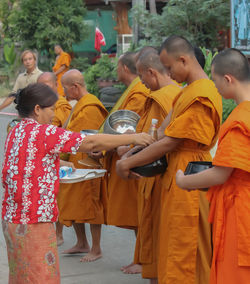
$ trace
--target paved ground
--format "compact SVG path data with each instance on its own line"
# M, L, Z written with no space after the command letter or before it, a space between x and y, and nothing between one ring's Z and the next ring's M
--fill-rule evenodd
M60 255L61 279L61 284L138 284L144 284L148 282L141 279L140 275L125 275L119 270L121 266L128 264L132 259L135 242L135 237L133 232L110 226L103 226L102 240L103 254L103 258L93 263L80 263L79 258L80 260L81 255L68 256ZM8 267L5 243L2 232L2 229L0 225L0 284L8 284ZM15 117L13 117L0 114L0 163L2 166L3 156L3 150L6 133L6 127L9 121ZM72 228L65 228L64 232L65 242L63 246L59 248L59 252L73 245L75 241L75 236ZM4 112L16 112L13 106L5 109ZM87 229L88 239L90 239L89 227L87 224ZM0 187L0 201L2 194L2 187Z

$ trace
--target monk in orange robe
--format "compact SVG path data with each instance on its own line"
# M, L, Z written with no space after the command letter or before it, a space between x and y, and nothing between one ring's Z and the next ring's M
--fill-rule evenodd
M161 176L158 176L150 178L144 178L139 180L138 189L138 220L139 222L134 262L137 263L142 264L142 277L150 279L152 283L156 283L157 275L158 240L160 217L161 183ZM173 100L177 94L181 91L180 87L174 82L170 78L166 70L160 61L158 53L146 52L138 58L136 66L137 70L142 82L151 90L151 92L145 103L145 111L140 120L137 126L137 132L148 132L153 118L158 120L160 126L171 109Z
M69 226L73 224L77 237L77 244L72 248L64 253L72 253L87 252L89 253L80 260L84 262L94 261L102 256L100 245L101 230L101 226L104 222L104 214L103 197L105 197L106 193L102 192L103 188L101 185L103 179L100 178L72 184L61 184L58 197L59 217L60 223ZM62 83L66 92L66 97L68 101L75 99L77 102L74 108L66 129L76 132L79 132L84 129L98 129L101 125L107 115L107 111L100 101L93 95L89 94L85 86L84 79L80 71L72 69L63 75L62 79ZM75 155L70 155L69 162L73 162L76 168L84 168L77 161L82 160L88 155L86 154L78 153ZM85 227L84 223L90 223L90 227L92 236L92 247L89 252L89 246L85 234Z
M213 259L210 280L210 284L241 284L250 283L250 220L248 214L250 210L250 154L249 150L250 140L250 68L246 57L239 51L235 49L227 49L216 56L212 63L212 77L221 95L226 99L234 99L238 105L229 116L222 126L219 135L219 141L217 151L213 161L213 168L194 175L184 176L182 171L178 171L176 175L176 181L179 187L191 190L199 188L210 188L208 192L208 196L210 203L210 211L209 220L213 225Z
M66 121L70 114L72 108L68 101L63 97L61 96L59 96L57 103L56 101L55 110L55 116L52 122L52 124L58 126L58 127L62 127ZM57 79L55 75L51 72L43 72L39 77L37 81L39 83L43 83L47 85L52 88L56 93L57 91Z
M190 194L180 189L175 182L175 174L178 169L185 169L189 161L207 161L211 159L209 151L216 142L221 120L222 108L221 98L212 81L210 81L195 58L193 46L185 38L177 36L171 36L163 43L160 53L161 62L169 70L171 77L179 83L186 82L187 86L178 94L173 103L173 108L158 131L159 140L140 152L128 158L126 162L119 161L117 167L118 173L125 178L129 176L131 168L149 163L168 153L168 168L162 180L161 215L160 230L158 276L159 283L192 284L198 283L203 284L208 283L210 270L211 252L210 227L207 222L208 210L208 204L203 192L194 192Z
M69 70L70 62L71 62L71 58L69 54L63 51L62 47L59 45L55 45L54 50L57 56L56 59L55 64L53 67L53 71L54 73L57 77L57 93L61 96L65 96L63 88L61 81L63 74Z
M108 179L108 193L107 216L107 224L136 230L138 225L137 196L137 183L135 180L127 181L121 179L116 173L116 162L119 158L119 155L115 152L107 152L105 159L105 163L110 175ZM128 52L120 56L117 68L118 80L124 83L127 87L127 88L112 110L113 111L119 109L127 109L135 112L141 116L144 110L144 105L148 96L150 91L142 83L136 72L135 61L136 53ZM138 273L136 269L134 273Z

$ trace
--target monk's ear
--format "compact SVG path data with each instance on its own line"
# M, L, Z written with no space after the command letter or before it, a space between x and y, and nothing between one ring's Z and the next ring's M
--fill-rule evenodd
M187 65L187 60L186 56L181 56L180 55L179 60L184 66Z
M228 83L232 83L234 81L232 76L228 75L224 75L224 80Z
M149 70L147 70L151 76L155 76L156 75L156 71L154 69L150 68L147 69Z
M130 72L129 71L129 69L124 63L123 68L126 73Z

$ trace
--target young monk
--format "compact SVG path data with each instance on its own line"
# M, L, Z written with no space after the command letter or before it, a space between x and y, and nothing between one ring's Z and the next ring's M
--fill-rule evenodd
M235 49L227 49L216 56L212 63L212 77L221 95L226 99L234 99L238 105L233 111L222 126L220 131L218 148L213 163L213 168L199 173L188 176L184 176L180 169L176 175L176 182L178 186L189 190L209 187L208 196L210 203L210 211L209 220L213 225L213 243L214 247L211 273L210 280L210 284L242 284L249 283L250 279L250 222L248 214L250 209L250 156L249 152L250 140L250 71L247 59L241 52Z
M70 249L63 252L66 253L76 253L87 252L89 253L80 260L86 262L94 261L101 257L102 255L100 244L101 232L101 224L104 224L104 209L102 199L104 194L101 185L102 179L100 178L72 184L60 184L60 192L58 196L59 216L59 222L67 226L73 225L76 232L77 244ZM107 115L107 111L101 102L93 95L88 92L86 88L83 76L80 71L73 69L65 73L62 78L62 82L66 95L67 100L78 100L74 108L66 129L71 131L78 132L84 129L98 129L101 125ZM69 162L73 162L76 168L87 168L79 164L78 161L82 160L88 155L79 153L75 155L70 155ZM92 247L89 252L89 247L85 233L85 223L89 223L92 237Z
M64 73L66 73L69 69L71 58L69 54L65 52L64 51L60 45L55 45L54 50L55 54L57 55L56 59L55 64L52 69L53 69L54 74L57 76L57 93L61 96L65 96L65 95L61 81L61 79Z
M157 283L157 267L158 245L158 238L160 218L161 183L161 175L155 177L140 179L138 183L138 232L136 244L135 257L134 262L142 265L142 277L150 279L150 283ZM138 58L136 66L138 75L139 74L141 81L152 91L146 101L144 113L139 122L137 128L137 132L148 132L153 118L158 120L158 125L160 125L168 114L172 107L172 103L175 97L181 90L179 86L174 82L170 78L167 71L160 61L158 53L150 51L144 53Z
M137 182L133 180L127 181L122 180L116 173L116 161L120 158L116 152L107 153L106 161L106 165L110 173L108 181L108 195L107 218L107 224L136 230L138 225L137 196ZM141 81L137 74L135 63L135 59L136 53L127 52L119 58L117 69L118 80L124 83L127 87L127 89L115 106L113 110L122 109L131 110L142 116L144 111L144 107L149 91ZM139 266L132 263L131 264L122 268L125 273L138 273L141 271Z
M59 96L55 106L55 115L53 119L52 124L57 126L62 128L67 119L70 114L72 108L68 101L63 97ZM39 83L43 83L47 85L52 88L53 91L57 93L57 79L55 74L51 72L43 72L38 78L37 82Z
M175 173L179 168L184 169L189 161L207 161L211 159L209 151L216 142L221 120L222 108L221 99L213 83L206 75L196 59L192 45L184 37L170 36L162 45L160 52L160 58L162 63L170 72L171 77L179 83L186 82L187 86L178 94L173 103L173 108L158 131L160 140L154 143L137 154L128 158L126 163L122 160L118 162L117 169L122 177L128 178L131 168L149 163L168 153L168 168L163 177L162 186L161 218L160 233L158 275L159 283L191 284L198 283L203 284L208 283L210 269L211 253L210 227L207 223L208 205L203 192L194 192L190 195L175 185Z

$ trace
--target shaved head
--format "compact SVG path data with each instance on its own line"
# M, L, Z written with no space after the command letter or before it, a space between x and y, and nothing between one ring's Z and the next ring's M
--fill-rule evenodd
M122 64L123 65L127 66L127 67L132 74L136 74L136 65L135 67L136 59L136 53L132 52L128 52L124 53L124 54L120 56L119 60Z
M160 73L166 73L166 70L160 60L160 57L156 49L152 50L148 50L144 52L139 56L137 60L137 64L142 68L144 69L148 69L150 68L154 69Z
M42 73L39 77L38 76L37 83L41 83L45 84L50 87L56 92L57 92L57 79L55 74L51 72L46 72Z
M169 37L162 43L162 45L160 49L160 54L164 49L168 54L172 54L176 56L177 57L183 55L195 56L193 47L189 41L183 37L175 35L173 35Z
M152 46L146 46L142 48L136 53L136 62L144 53L153 52L158 52L158 49Z
M85 86L84 78L82 74L79 70L75 69L72 69L68 71L62 76L62 79L61 79L63 83L68 85L72 85L76 83L82 86Z
M229 75L229 74L236 78L237 80L242 82L246 81L250 81L250 69L248 61L244 54L239 51L239 50L232 48L223 51L216 55L212 62L213 72L218 75L220 76Z

